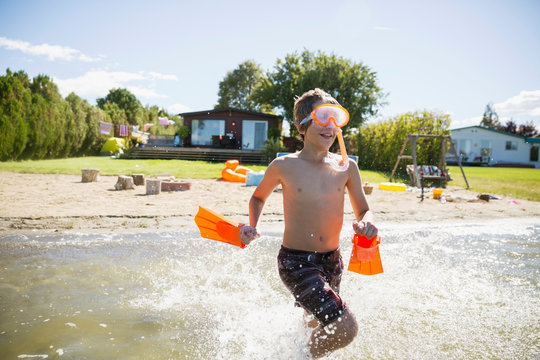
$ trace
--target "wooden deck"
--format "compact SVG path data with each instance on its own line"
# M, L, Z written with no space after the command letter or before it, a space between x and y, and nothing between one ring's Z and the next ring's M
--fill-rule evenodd
M209 148L158 146L147 146L140 148L135 148L123 158L132 159L170 159L193 160L198 160L216 162L224 162L230 159L236 159L243 163L264 164L268 163L267 157L259 150L246 150L224 149Z

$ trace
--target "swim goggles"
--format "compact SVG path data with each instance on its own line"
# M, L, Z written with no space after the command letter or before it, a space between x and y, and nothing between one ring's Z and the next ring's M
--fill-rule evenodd
M318 106L312 111L310 115L301 121L299 125L302 125L306 123L310 120L313 120L322 126L326 126L332 121L336 127L343 127L348 123L349 119L349 114L347 110L341 106L332 104L323 104Z

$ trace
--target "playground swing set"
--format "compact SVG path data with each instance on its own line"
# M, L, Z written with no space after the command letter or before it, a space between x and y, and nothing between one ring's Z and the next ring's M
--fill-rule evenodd
M413 164L407 166L407 171L413 184L422 189L422 199L423 201L424 183L427 181L439 181L441 186L445 186L447 182L451 180L446 168L447 144L450 147L448 156L454 158L459 166L468 190L469 184L466 177L459 157L450 136L446 135L413 134L409 134L405 140L398 156L389 180L393 181L395 173L399 164L402 159L413 159ZM417 159L417 141L419 138L442 139L442 151L440 160L437 168L434 166L418 166ZM409 141L411 145L411 155L405 155L403 154Z

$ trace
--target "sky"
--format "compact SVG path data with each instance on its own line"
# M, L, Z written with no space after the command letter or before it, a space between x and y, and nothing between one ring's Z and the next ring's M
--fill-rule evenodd
M113 88L127 88L145 105L156 105L173 113L212 109L218 100L219 82L245 60L253 60L265 71L272 71L278 60L292 53L323 51L367 66L377 73L378 84L387 95L386 104L371 121L378 121L411 111L426 110L451 114L451 128L478 125L488 103L492 103L502 122L511 119L518 124L532 122L540 131L540 0L472 0L437 1L367 0L301 1L285 0L263 1L249 0L148 1L130 0L59 1L1 0L0 5L0 72L24 70L31 78L41 73L52 77L64 97L73 91L93 105Z

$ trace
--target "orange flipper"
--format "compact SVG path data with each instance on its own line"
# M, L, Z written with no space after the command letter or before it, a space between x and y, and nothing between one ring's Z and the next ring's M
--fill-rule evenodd
M199 211L195 217L195 221L200 231L202 237L220 241L243 248L246 246L240 239L240 225L236 222L217 213L201 206L199 206Z
M353 241L353 248L350 261L348 266L348 270L365 275L375 275L383 272L379 249L380 240L378 235L369 240L364 236L355 234Z

